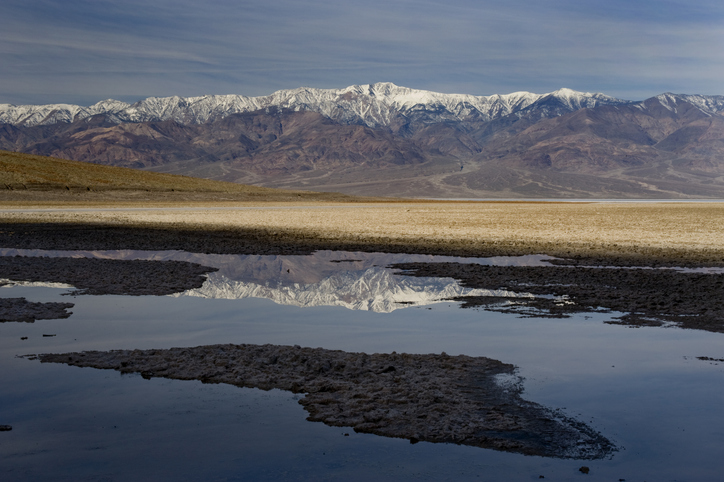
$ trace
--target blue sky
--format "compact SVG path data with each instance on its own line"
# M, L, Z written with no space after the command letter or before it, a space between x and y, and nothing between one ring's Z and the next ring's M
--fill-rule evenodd
M548 0L413 0L358 1L298 0L193 1L187 0L3 0L0 6L0 103L31 104L62 102L88 105L107 98L134 101L150 96L221 94L265 95L280 89L301 87L340 88L349 85L388 81L407 87L451 93L483 95L521 91L544 93L563 87L639 100L667 91L678 93L724 94L724 3L720 0Z

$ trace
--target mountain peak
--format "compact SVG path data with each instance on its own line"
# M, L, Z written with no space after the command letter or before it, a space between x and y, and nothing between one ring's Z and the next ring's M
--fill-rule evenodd
M553 95L560 97L578 97L584 95L593 95L588 93L585 94L581 92L573 90L569 88L563 87L551 93Z
M389 82L380 82L369 85L369 92L377 94L388 95L401 89L405 90L409 90L411 89L402 88L393 83Z
M569 110L573 111L583 108L590 108L602 105L613 105L628 104L632 102L613 97L600 93L582 92L563 87L546 95L556 99L561 103Z

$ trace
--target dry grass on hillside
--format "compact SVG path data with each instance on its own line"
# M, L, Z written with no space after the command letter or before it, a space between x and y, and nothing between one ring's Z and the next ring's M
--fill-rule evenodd
M319 200L334 201L347 201L355 198L335 193L317 193L274 189L191 177L94 164L6 151L0 151L0 202L13 204L54 204L86 202L117 203L121 202L140 203L156 202L165 203L181 202L258 201Z
M67 160L5 151L0 151L0 181L7 189L30 190L36 189L43 190L61 189L84 190L135 190L172 191L257 192L273 191L269 189L174 175L157 173Z

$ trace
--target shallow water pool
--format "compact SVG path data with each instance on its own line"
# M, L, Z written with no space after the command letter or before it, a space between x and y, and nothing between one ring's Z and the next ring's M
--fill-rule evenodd
M440 298L467 293L451 279L403 278L384 267L395 262L450 260L446 258L355 253L321 252L313 256L223 256L123 251L115 253L25 253L21 254L188 260L219 268L202 288L173 296L65 296L71 289L18 285L0 289L0 297L75 303L69 319L0 324L0 384L0 424L12 425L12 431L0 433L0 471L7 480L173 479L178 480L320 479L525 480L581 480L580 466L589 466L592 480L719 480L724 465L719 456L724 439L724 363L696 358L724 359L724 335L673 328L630 328L604 323L617 313L590 313L565 319L519 318L511 314L468 309ZM592 426L621 448L609 460L583 461L533 457L447 444L417 443L365 434L309 422L295 394L153 378L51 364L41 364L15 355L91 350L165 348L220 343L281 344L367 352L448 353L490 357L518 366L518 375L524 379L524 398L552 407ZM520 265L545 263L544 256L465 261ZM5 249L3 255L19 254Z

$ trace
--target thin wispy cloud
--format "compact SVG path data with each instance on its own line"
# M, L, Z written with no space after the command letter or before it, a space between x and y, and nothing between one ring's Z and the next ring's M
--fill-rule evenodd
M248 95L264 95L278 89L305 86L330 88L385 80L415 88L483 95L519 91L548 92L564 86L579 90L596 91L637 100L665 91L724 94L724 3L709 1L646 0L635 2L617 0L585 2L567 0L445 1L374 0L365 2L337 1L219 1L211 3L184 0L128 1L100 0L4 0L0 13L0 102L21 103L70 102L88 104L109 97L130 101L150 96L238 93Z

